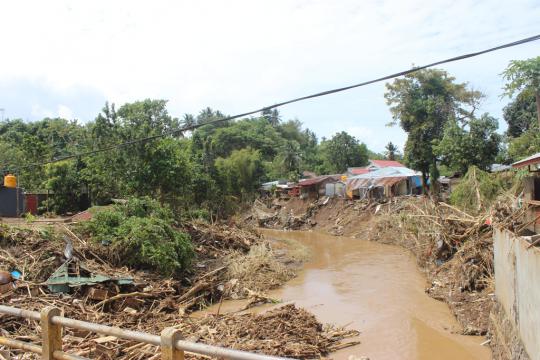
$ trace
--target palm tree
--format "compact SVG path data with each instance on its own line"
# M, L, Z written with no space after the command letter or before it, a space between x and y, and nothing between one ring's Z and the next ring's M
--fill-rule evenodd
M386 152L386 156L388 160L394 160L396 159L396 155L399 149L398 148L398 147L391 142L390 142L385 146Z
M299 172L300 163L301 157L299 144L295 141L287 141L284 146L282 151L283 157L283 165L287 172Z

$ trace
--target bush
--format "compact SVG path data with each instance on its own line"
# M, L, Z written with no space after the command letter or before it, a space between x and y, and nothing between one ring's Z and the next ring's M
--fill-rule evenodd
M509 183L496 174L490 174L479 169L475 166L471 166L461 181L452 191L450 198L450 202L460 208L473 213L480 211L489 207L494 200L501 194L509 188Z
M194 255L194 251L189 235L173 228L174 220L171 210L167 207L160 205L157 201L147 198L134 198L122 205L116 205L112 208L96 212L92 220L83 224L83 228L92 238L96 242L110 245L113 252L118 260L119 264L148 269L155 270L165 275L172 275L188 268Z
M118 236L112 244L114 251L121 255L122 261L129 266L139 266L147 268L157 269L161 274L171 275L179 271L188 267L193 256L193 250L189 235L185 233L173 229L167 221L154 217L143 218L139 217L129 217L126 221L122 223L117 232Z
M132 198L124 205L120 207L127 217L154 217L166 220L174 223L174 218L173 213L169 207L161 205L158 201L153 199L149 197L144 197L140 198Z

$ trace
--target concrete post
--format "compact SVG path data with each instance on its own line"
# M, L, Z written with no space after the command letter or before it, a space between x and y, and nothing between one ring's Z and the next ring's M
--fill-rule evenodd
M165 328L161 334L161 360L184 360L184 351L176 349L175 343L182 338L179 330L174 328Z
M61 310L57 308L53 307L47 307L41 311L40 318L41 318L42 338L42 359L47 360L54 360L54 351L62 351L62 326L53 324L51 319L55 316L61 316Z

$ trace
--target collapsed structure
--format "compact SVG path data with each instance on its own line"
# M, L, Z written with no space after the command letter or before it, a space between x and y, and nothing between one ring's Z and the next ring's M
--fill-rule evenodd
M364 174L351 177L347 181L347 197L352 198L362 199L367 198L375 198L390 197L403 195L420 194L421 185L421 176L415 171L402 166L398 167L393 166L381 168Z
M299 198L313 200L324 196L354 199L377 198L417 194L421 193L421 174L396 161L390 160L370 160L370 165L363 167L351 167L343 174L336 174L315 176L312 172L308 178L302 179L297 183L279 180L263 183L260 191L265 194L273 194L280 198L301 197Z

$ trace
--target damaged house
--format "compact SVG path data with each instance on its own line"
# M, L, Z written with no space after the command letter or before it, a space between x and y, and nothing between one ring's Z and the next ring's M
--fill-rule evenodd
M327 184L334 184L340 180L342 175L338 174L336 175L327 175L319 176L310 179L300 180L298 184L300 188L300 197L303 198L317 199L318 198L326 195L326 188Z
M366 198L380 198L416 194L418 193L421 186L421 176L415 171L402 166L395 167L389 166L360 175L354 176L348 179L346 191L349 198L365 199Z

